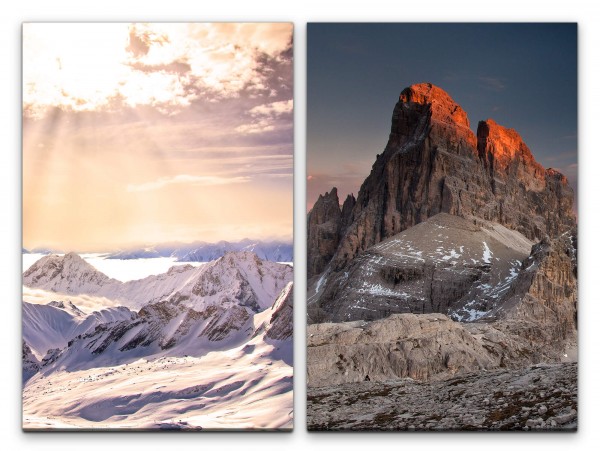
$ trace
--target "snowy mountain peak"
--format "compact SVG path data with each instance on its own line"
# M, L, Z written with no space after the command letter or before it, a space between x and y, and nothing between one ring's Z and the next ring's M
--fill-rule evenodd
M31 266L23 275L23 284L32 287L40 287L52 291L66 293L83 293L92 294L96 292L104 285L112 281L109 277L102 273L78 255L74 253L69 253L62 256L53 254L43 257Z
M213 261L232 251L251 251L258 255L259 259L277 262L288 262L293 260L293 243L285 241L265 241L245 239L237 242L220 241L215 243L200 242L186 243L167 243L150 246L121 250L106 257L110 259L133 259L167 257L175 258L179 262L208 262Z
M122 282L110 278L93 267L80 257L74 254L62 256L55 255L43 257L23 274L23 284L29 287L73 295L81 294L105 297L135 310L149 304L164 301L172 301L200 311L211 305L218 305L226 308L236 305L247 308L254 312L262 311L272 306L277 296L287 283L293 279L293 268L288 265L262 260L254 253L247 251L227 252L223 257L199 267L188 265L171 267L166 273L149 276L143 279Z
M68 252L70 253L66 253L63 258L66 260L68 260L79 261L84 262L83 258L80 257L77 253L73 252Z
M262 399L272 405L272 394L277 393L277 405L282 403L282 394L291 399L292 380L291 304L279 296L282 289L289 294L288 283L293 279L293 267L261 259L247 251L229 253L207 264L173 266L167 272L125 282L109 278L88 263L76 254L47 256L32 266L23 276L23 283L35 289L29 297L34 303L23 301L23 338L22 349L24 417L28 424L38 424L38 418L43 418L44 427L64 414L41 412L34 404L39 401L48 408L68 411L68 425L74 419L84 425L110 424L116 417L130 421L138 408L145 424L153 424L155 412L161 415L155 424L162 426L162 419L187 418L178 424L185 424L190 413L181 403L191 403L199 413L203 427L207 416L222 417L209 410L214 403L225 413L240 409L244 426L258 411L263 417ZM276 416L289 423L292 408L289 402ZM85 312L104 306L111 307L85 314L75 305L81 305ZM252 407L248 409L238 402L238 398ZM146 404L152 408L152 418L147 413ZM271 308L276 298L278 309ZM60 295L42 290L66 293Z
M70 301L53 301L47 304L47 305L64 310L74 315L75 316L81 316L85 315L77 306Z
M228 261L229 262L252 261L260 264L260 260L256 254L250 251L228 251L218 260Z
M194 270L194 266L190 265L191 264L187 264L185 265L171 266L168 270L166 274L169 275L179 274L193 270Z
M293 280L293 269L288 265L262 260L254 253L247 251L229 252L217 260L200 268L198 276L189 293L187 288L175 294L190 300L186 304L198 310L202 309L207 305L217 303L223 306L239 305L250 309L255 312L261 311L272 306L277 296L287 283Z

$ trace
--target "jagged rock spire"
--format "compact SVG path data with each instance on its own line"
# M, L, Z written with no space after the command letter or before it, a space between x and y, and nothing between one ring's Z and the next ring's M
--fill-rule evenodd
M466 113L444 90L429 83L421 83L404 88L394 109L389 139L384 152L377 157L370 174L362 184L352 210L343 216L350 221L341 228L338 218L341 214L336 190L334 200L326 196L317 204L309 216L308 243L309 277L322 271L329 259L333 269L340 269L360 252L390 236L396 234L441 212L467 217L472 216L499 223L537 241L546 234L553 237L573 227L576 222L573 210L573 191L561 174L554 170L546 170L538 163L517 132L498 125L492 119L479 123L477 136L471 131ZM329 221L319 222L314 218L323 218L326 209Z

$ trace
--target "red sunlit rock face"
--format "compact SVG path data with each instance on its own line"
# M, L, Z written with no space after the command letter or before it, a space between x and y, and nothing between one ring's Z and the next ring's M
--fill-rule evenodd
M466 112L443 90L429 83L423 83L410 86L403 90L400 96L400 101L405 104L410 103L416 103L424 105L430 105L432 113L432 118L439 121L469 128L469 121Z
M519 175L523 180L527 175L534 179L543 181L545 174L545 170L540 164L536 162L529 148L523 141L521 137L515 130L504 127L498 124L492 119L479 122L477 133L477 144L480 158L483 160L485 166L498 175L507 176L511 175L507 170L515 160L522 166L525 172Z

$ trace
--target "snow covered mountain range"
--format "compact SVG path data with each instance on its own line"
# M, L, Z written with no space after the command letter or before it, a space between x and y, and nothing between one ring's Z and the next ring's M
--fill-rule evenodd
M189 265L175 266L165 273L125 283L106 276L75 253L45 256L31 266L23 275L23 285L47 293L48 303L23 303L23 346L24 428L88 427L129 428L162 427L178 418L175 427L247 427L244 422L235 421L227 425L206 417L190 419L191 412L201 411L199 400L209 396L214 413L233 406L242 386L255 383L267 385L253 395L261 410L260 421L251 427L291 428L292 391L293 270L291 266L263 260L247 252L230 252L210 263L197 267ZM96 373L100 369L111 374L131 365L143 366L147 374L145 382L165 379L164 369L182 363L188 381L169 385L177 386L160 400L157 412L165 408L164 415L148 418L151 408L137 401L127 408L138 419L134 421L117 414L124 398L138 399L142 395L138 388L117 377L110 387L121 400L114 405L97 393L99 385L81 384L82 374ZM206 395L209 386L218 387L221 382L218 369L209 365L221 365L221 371L247 364L252 368L238 368L233 386L229 382L217 392L228 398L226 403L215 402L214 395ZM101 308L88 314L76 305L78 295L108 298L119 307ZM193 390L184 385L192 380L194 371L199 379L214 375L203 390ZM58 386L64 389L53 394L61 399L59 403L51 403L39 393ZM266 398L275 392L283 404L272 408L272 415L267 415ZM98 402L103 403L103 413L97 416L86 413ZM166 405L190 402L188 409L174 411ZM90 391L94 392L94 401L87 404L80 398ZM184 401L179 400L182 391L188 391ZM276 368L275 377L270 374L271 367ZM72 390L74 382L79 384L76 390ZM282 418L280 410L288 409ZM146 415L137 413L146 408ZM72 405L65 411L63 405Z
M109 278L75 253L70 253L63 256L49 255L40 259L23 274L23 285L64 294L85 294L105 297L118 301L129 308L138 309L147 304L162 301L176 301L199 310L211 305L220 305L224 307L235 305L246 306L256 312L270 306L277 295L292 278L293 271L290 266L262 260L252 253L246 251L226 254L222 257L208 264L197 267L189 265L171 267L167 273L127 282L123 282Z
M229 252L239 252L244 251L253 252L259 259L276 262L293 262L293 243L282 241L266 241L245 239L237 242L220 241L216 243L199 242L185 243L171 243L125 249L115 252L108 253L105 258L126 260L133 259L168 257L174 258L178 262L209 262L217 259ZM64 253L44 248L38 248L31 250L23 248L22 253L59 254Z

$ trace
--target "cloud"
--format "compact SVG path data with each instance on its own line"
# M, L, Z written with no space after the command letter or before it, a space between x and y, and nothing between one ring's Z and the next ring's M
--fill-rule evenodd
M148 73L153 72L164 72L174 74L178 74L183 75L191 71L191 66L187 62L183 61L174 61L167 64L163 64L149 65L139 62L134 62L130 64L133 69Z
M291 53L292 25L284 23L208 24L72 24L30 23L23 26L23 106L25 116L43 118L51 109L57 107L67 111L95 111L149 105L166 114L176 113L188 107L198 99L213 102L245 95L276 97L281 90L289 91L288 80L291 74L281 78L277 66L281 66L284 71L291 72Z
M261 133L267 132L275 130L275 126L272 120L265 118L266 119L261 119L248 124L243 124L237 127L236 127L235 131L246 134L250 134Z
M168 36L164 34L160 35L152 31L148 26L142 25L135 25L135 24L130 27L129 36L129 44L126 50L132 53L134 57L139 58L148 54L151 47L154 43L161 45L169 42Z
M291 114L293 110L293 100L289 100L273 102L256 106L250 109L247 113L254 119L249 123L240 125L234 130L240 133L249 134L268 132L276 129L291 128ZM283 117L288 117L281 122L279 119Z
M485 76L481 76L477 78L481 84L486 88L491 90L498 91L504 90L505 86L504 82L501 78Z
M171 185L186 184L190 184L198 186L206 186L225 185L242 183L246 183L250 181L250 177L245 176L231 177L207 176L195 176L182 174L171 177L162 177L154 181L140 184L130 184L126 187L128 192L141 192L161 189Z
M293 101L292 99L284 101L274 102L253 107L249 112L253 116L279 116L287 113L291 113L293 109Z
M87 295L74 295L58 294L54 292L47 291L40 289L35 289L27 287L23 284L23 301L33 304L47 304L54 301L62 301L71 302L76 305L79 309L87 313L91 313L106 308L118 307L119 304L115 301L104 297L99 297Z

